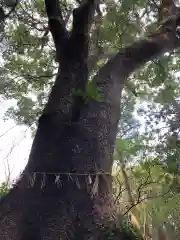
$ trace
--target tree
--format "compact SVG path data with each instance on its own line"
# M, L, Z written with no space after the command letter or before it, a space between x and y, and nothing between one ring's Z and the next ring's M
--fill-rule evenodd
M49 22L49 29L52 35L56 50L56 59L59 65L57 76L48 100L38 123L38 128L35 136L28 163L20 179L6 197L1 201L0 228L0 239L4 240L8 238L18 240L55 239L103 239L102 234L106 226L111 227L107 223L113 216L111 190L111 170L113 162L113 154L120 111L119 107L122 91L129 75L148 61L165 53L176 49L180 44L178 29L180 22L180 16L179 11L168 13L168 17L159 28L157 32L122 49L101 68L97 72L90 85L88 83L88 61L90 28L93 23L95 13L99 10L98 1L92 0L82 2L79 7L73 9L73 22L71 32L67 31L60 4L58 0L45 0L46 10ZM89 87L98 91L100 99L92 98L87 94ZM117 237L121 239L130 239L125 231L121 231ZM173 5L175 10L179 9ZM29 179L31 184L29 187Z
M156 159L147 159L145 162L137 166L131 174L135 176L131 176L132 181L134 196L138 195L137 203L139 202L140 219L142 223L146 222L150 227L151 231L154 236L157 235L157 239L162 239L162 237L165 233L167 239L171 239L174 236L177 240L179 235L178 228L179 204L180 200L179 195L174 193L171 188L171 183L173 180L173 174L167 174L166 169L161 165L160 165ZM137 184L137 187L133 186ZM138 187L142 185L142 188ZM141 189L141 192L138 191ZM144 201L141 200L144 199Z
M120 193L119 188L116 181L116 200L118 200L123 212L128 213L128 215L133 216L131 220L134 225L141 229L145 239L150 239L155 238L159 240L166 236L167 240L173 238L174 236L177 240L179 236L179 204L180 200L179 193L174 193L171 187L173 180L173 174L167 174L167 170L163 166L158 163L157 159L149 158L139 160L134 167L130 168L129 167L123 168L121 167L120 171L118 171L118 177L115 181L119 180L123 186ZM123 204L125 205L123 208Z

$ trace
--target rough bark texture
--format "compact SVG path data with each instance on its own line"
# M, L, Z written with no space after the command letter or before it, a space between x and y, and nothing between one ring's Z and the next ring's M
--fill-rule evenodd
M75 9L73 13L74 18L73 29L70 33L66 30L58 0L45 0L46 9L49 21L49 25L55 44L59 66L56 80L46 106L40 119L27 166L24 171L21 178L10 192L2 201L0 205L0 240L25 240L92 239L101 239L102 217L112 212L111 203L111 170L113 161L112 157L120 113L120 102L122 90L129 74L146 62L166 52L178 47L179 43L174 31L170 31L163 27L155 34L149 37L123 49L103 67L93 79L94 85L100 88L103 92L103 102L87 99L72 95L72 89L85 89L88 81L88 72L87 67L89 32L92 22L97 2L92 0L84 1L79 8ZM131 239L125 233L121 233L117 239ZM177 17L175 22L177 27L179 17Z

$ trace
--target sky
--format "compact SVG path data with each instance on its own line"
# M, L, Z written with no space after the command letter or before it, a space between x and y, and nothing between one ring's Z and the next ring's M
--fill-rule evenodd
M19 126L12 120L4 121L3 118L5 112L8 107L12 105L12 101L7 101L1 100L0 103L0 183L7 180L9 175L10 175L10 180L16 179L24 168L27 162L32 142L30 130L25 126Z

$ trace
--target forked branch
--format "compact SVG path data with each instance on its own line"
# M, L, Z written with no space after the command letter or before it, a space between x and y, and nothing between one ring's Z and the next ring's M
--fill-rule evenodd
M62 15L61 6L59 3L59 0L45 0L46 9L49 21L49 27L53 37L56 49L57 58L60 63L61 61L60 67L61 75L58 75L53 88L48 102L45 109L45 112L59 112L59 117L62 113L64 119L64 117L69 119L71 112L71 117L76 115L78 119L79 114L79 110L83 102L78 96L74 96L72 93L73 90L80 90L84 91L87 84L88 78L88 71L87 62L89 47L89 31L92 24L95 11L97 5L96 4L97 0L88 0L83 1L81 5L73 11L73 28L71 32L67 31L64 20ZM59 104L64 105L59 107ZM62 77L64 73L65 77Z
M71 38L70 44L74 46L75 44L76 53L83 50L87 50L87 40L90 27L91 27L94 14L97 4L94 4L98 1L96 0L86 0L82 2L78 8L74 9L73 14L73 28L71 34ZM59 62L62 56L62 50L67 42L69 38L69 34L66 28L66 24L63 18L61 7L59 1L60 0L45 0L45 2L46 10L49 22L49 28L53 37L53 38L55 45L57 57L57 59ZM87 51L86 51L86 55L88 54ZM82 51L81 54L82 56Z

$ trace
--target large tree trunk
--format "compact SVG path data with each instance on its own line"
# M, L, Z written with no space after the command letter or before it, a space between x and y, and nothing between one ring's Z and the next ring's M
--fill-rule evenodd
M140 41L127 48L123 49L100 70L93 80L94 85L103 91L103 102L90 99L83 99L72 94L73 89L85 90L88 79L87 65L88 51L88 34L96 6L96 0L84 1L79 8L74 11L73 31L69 34L65 28L58 0L45 0L50 29L54 40L57 54L57 59L60 63L57 77L47 104L39 121L37 132L34 140L28 163L20 179L16 185L2 201L0 205L0 240L27 240L90 239L102 239L103 226L112 218L113 212L111 190L111 170L113 162L112 156L116 137L117 126L120 114L120 105L121 93L127 78L132 71L154 57L178 47L179 43L175 36L174 32L167 32L164 27L157 33L145 40ZM129 239L125 233L121 233L117 239Z

